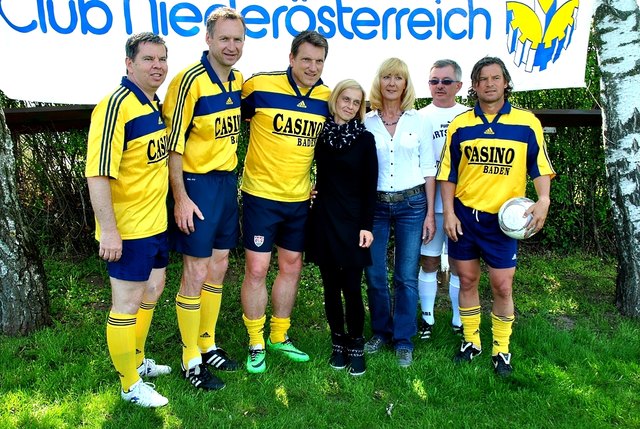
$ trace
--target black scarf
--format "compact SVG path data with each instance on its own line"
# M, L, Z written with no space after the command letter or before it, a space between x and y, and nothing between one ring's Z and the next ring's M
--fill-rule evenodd
M328 117L324 125L321 137L321 140L336 149L348 148L352 143L360 134L366 130L365 126L357 119L354 119L345 124L338 124L335 122L333 117Z

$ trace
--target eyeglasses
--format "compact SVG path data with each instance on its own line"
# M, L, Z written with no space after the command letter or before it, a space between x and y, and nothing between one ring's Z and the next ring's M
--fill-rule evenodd
M454 83L456 83L460 81L453 80L446 78L444 79L432 79L428 80L428 83L431 85L437 85L441 83L442 84L446 86L448 86Z

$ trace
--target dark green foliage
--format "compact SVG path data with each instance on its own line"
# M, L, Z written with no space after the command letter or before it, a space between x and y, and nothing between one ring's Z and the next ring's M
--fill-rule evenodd
M74 131L62 133L46 133L21 136L16 147L17 181L27 224L32 230L42 250L49 252L65 251L73 254L85 252L94 247L93 233L94 223L84 174L87 136L86 131Z
M556 133L546 134L548 152L554 168L558 174L552 182L551 198L552 204L543 233L530 240L544 247L566 252L577 249L581 249L601 254L611 254L615 243L613 239L613 223L606 179L606 173L601 128L575 127L556 127ZM600 91L600 74L594 49L590 47L585 72L586 88L577 88L519 92L511 95L511 102L515 105L529 109L578 109L587 110L598 108L597 98ZM533 198L537 195L531 182L526 193Z
M25 224L31 231L31 235L36 241L41 251L51 254L63 251L70 255L83 254L94 247L93 231L94 223L84 174L87 134L87 130L77 130L68 132L14 135L16 166L16 182L24 216ZM51 105L46 103L34 103L10 99L0 90L0 108L24 108Z
M615 243L613 239L613 223L609 196L607 190L606 175L604 159L604 149L601 143L602 134L600 128L557 128L557 134L546 135L549 155L558 174L552 182L551 198L552 202L544 233L531 239L547 248L565 251L579 248L601 254L610 254ZM533 183L529 183L527 193L530 197L535 198Z

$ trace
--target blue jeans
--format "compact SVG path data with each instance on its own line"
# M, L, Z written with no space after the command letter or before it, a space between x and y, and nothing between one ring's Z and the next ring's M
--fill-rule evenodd
M423 192L399 202L377 202L374 215L373 232L374 240L371 247L373 264L365 269L372 330L374 336L378 336L387 343L392 343L395 349L413 349L412 337L417 333L416 316L418 297L418 272L423 223L426 215L427 202ZM387 253L390 234L392 227L395 235L393 278L393 296L388 283Z

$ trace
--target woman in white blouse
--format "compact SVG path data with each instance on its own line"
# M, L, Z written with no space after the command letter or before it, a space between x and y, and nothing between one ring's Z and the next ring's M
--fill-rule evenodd
M370 93L371 111L366 115L365 126L375 137L378 162L377 200L374 217L373 232L375 239L371 247L373 265L365 269L372 330L372 336L365 346L365 352L375 353L388 344L394 348L398 363L402 368L411 365L413 348L412 338L416 333L416 311L418 300L418 270L420 247L423 239L430 241L435 231L435 218L432 210L435 193L436 162L433 150L431 125L414 110L415 94L406 63L397 58L389 58L380 65ZM389 240L392 230L394 235L393 246L393 284L389 286L387 262Z

